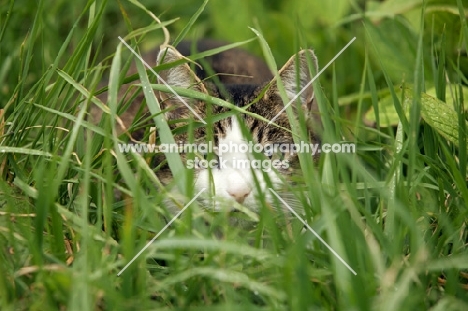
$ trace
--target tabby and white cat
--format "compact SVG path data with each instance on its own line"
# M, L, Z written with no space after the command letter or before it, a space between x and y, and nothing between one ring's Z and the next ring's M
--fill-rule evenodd
M248 143L247 139L243 134L243 128L249 131L253 144L268 146L275 144L294 144L290 123L285 111L281 112L286 103L281 97L276 80L264 62L258 58L240 49L232 49L204 59L216 75L215 80L203 67L195 66L195 71L186 63L159 72L159 77L170 86L186 88L220 98L268 120L275 118L274 124L269 124L251 115L237 113L233 116L211 123L215 146L226 145L239 147ZM256 169L238 164L243 160L251 161L258 158L251 153L238 150L244 148L232 148L215 158L219 164L210 169L195 167L195 192L203 188L210 189L208 196L213 195L217 198L211 206L217 209L230 202L238 202L249 208L256 209L256 196L259 191L269 192L267 198L271 197L265 179L269 178L273 184L281 182L274 169L267 173L267 177L261 167ZM312 50L303 50L291 57L278 73L290 101L312 80L308 64L315 66L311 72L317 72L317 60ZM313 129L320 128L320 117L312 86L308 86L299 97L300 105L292 104L294 114L303 114L311 126L308 130L310 143L318 143L318 137ZM191 118L198 121L192 111L174 94L160 92L161 109L168 109L166 117L173 129L188 124L186 120ZM158 65L171 63L189 55L192 44L184 41L176 48L168 47L160 51L156 61ZM278 173L284 176L292 173L298 162L297 154L287 152L280 155L280 162L289 165L275 165ZM185 102L191 106L198 116L205 118L207 113L207 103L196 99L182 98ZM202 126L194 129L193 137L196 143L207 143L205 139L207 128ZM218 42L204 40L197 43L196 49L201 52L220 46ZM169 183L173 177L168 167L164 167L156 173L164 183ZM230 111L229 109L211 104L211 116ZM177 142L188 143L188 133L181 133L174 137ZM275 161L276 154L269 154L262 159ZM141 105L138 101L133 105Z

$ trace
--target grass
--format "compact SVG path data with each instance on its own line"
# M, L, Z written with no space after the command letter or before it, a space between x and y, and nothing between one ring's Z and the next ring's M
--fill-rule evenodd
M465 20L468 4L463 1L402 1L334 1L334 5L309 1L208 1L203 4L190 1L129 2L87 1L12 0L0 9L0 151L0 305L2 310L160 310L177 309L210 310L464 310L468 308L467 147L465 98L467 79L466 45L468 30ZM302 186L283 190L280 194L291 198L309 224L358 274L354 275L298 220L290 216L290 225L270 211L263 198L259 198L259 211L239 213L242 219L255 225L248 230L232 225L226 213L209 213L195 203L118 277L117 273L165 226L167 200L182 208L194 194L190 174L176 158L169 163L183 195L176 195L162 187L145 155L119 153L115 143L129 139L116 133L116 119L126 108L116 94L133 59L117 36L144 50L163 41L162 27L145 9L159 17L174 39L212 37L232 42L251 40L244 47L265 58L271 67L280 66L301 47L313 46L321 68L354 36L358 38L314 84L324 123L323 142L356 142L357 154L326 154L314 165L309 157L302 158ZM154 98L149 93L147 101L159 130L158 138L161 142L173 139ZM91 106L108 110L97 127L86 120ZM99 93L108 71L108 101L94 95ZM152 75L140 67L138 77L144 81ZM211 105L227 103L207 98ZM115 199L116 189L127 199Z

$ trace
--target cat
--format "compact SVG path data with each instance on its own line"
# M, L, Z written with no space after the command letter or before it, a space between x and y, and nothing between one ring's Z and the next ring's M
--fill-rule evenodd
M236 149L245 149L249 142L243 133L243 126L248 130L252 139L251 144L257 144L265 149L276 144L290 145L294 143L290 123L284 108L286 103L281 97L277 81L263 60L239 48L234 48L203 59L206 67L196 65L190 66L187 62L158 72L158 83L192 90L225 100L238 107L244 107L249 114L236 113L211 124L214 138L213 145L218 152L211 158L196 158L195 165L187 159L186 154L181 154L186 165L190 163L195 171L194 185L196 193L203 188L210 189L202 198L203 205L212 207L216 210L238 203L255 210L258 205L256 197L259 192L267 193L267 199L271 200L267 179L274 185L282 184L272 165L281 176L292 175L298 164L297 152L264 152L265 156L258 158L249 150L245 152ZM313 66L313 74L318 71L317 58L312 50L305 49L292 56L279 71L279 76L283 84L289 103L303 88L308 87L299 95L300 106L292 104L294 115L303 114L308 121L308 130L310 143L316 143L320 140L317 131L321 127L319 111L312 85L307 85L312 79L309 63ZM158 96L162 110L166 110L165 117L173 130L188 124L189 118L198 121L197 116L205 119L208 105L200 100L176 96L171 93L159 92ZM182 42L176 48L169 46L160 49L156 59L156 65L169 64L190 55L192 51L202 52L222 46L221 42L202 40L195 44L191 42ZM139 110L144 98L140 95L133 102L128 111L121 117L126 125L132 123L135 111ZM193 141L200 145L209 143L206 139L207 128L203 126L194 128ZM172 176L169 166L163 166L156 172L163 184L171 184ZM228 112L228 108L211 104L211 112L213 116ZM174 135L174 140L182 145L188 143L188 132ZM142 56L153 66L154 52ZM274 125L251 115L256 114L268 120L275 118ZM226 150L220 155L219 148L231 145L231 150ZM211 159L212 168L208 169L200 163L208 164L207 159ZM156 157L156 163L165 160L161 154ZM238 163L251 163L250 167ZM264 169L266 162L269 170Z

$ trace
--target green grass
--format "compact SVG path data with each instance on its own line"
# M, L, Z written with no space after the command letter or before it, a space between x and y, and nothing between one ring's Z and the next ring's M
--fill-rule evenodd
M468 66L466 59L468 1L366 1L285 1L158 1L129 1L49 1L11 0L0 8L0 263L0 310L154 310L185 309L205 310L468 310L468 253L467 124L465 103ZM309 157L302 157L302 186L284 188L280 194L291 198L309 224L358 274L352 274L329 250L294 217L277 217L260 197L258 213L246 211L237 216L254 227L233 226L228 214L206 212L196 203L168 228L120 277L116 275L164 226L168 199L181 208L195 195L190 174L176 157L170 160L181 196L162 187L146 155L119 153L115 143L129 139L116 133L114 124L127 105L118 101L117 92L133 59L117 37L123 37L133 46L145 50L164 41L162 27L142 6L167 26L172 39L214 37L233 43L250 40L244 48L265 58L272 67L281 65L301 47L313 47L321 69L353 36L358 38L314 84L322 113L324 142L356 142L358 154L324 154L315 166ZM173 139L153 96L146 97L158 128L158 140L168 142ZM93 105L107 110L99 126L87 122L87 114ZM109 101L96 98L108 73ZM153 79L141 66L136 77ZM225 105L224 101L208 99L211 105ZM114 197L117 189L125 200ZM143 119L133 125L136 129L144 123Z

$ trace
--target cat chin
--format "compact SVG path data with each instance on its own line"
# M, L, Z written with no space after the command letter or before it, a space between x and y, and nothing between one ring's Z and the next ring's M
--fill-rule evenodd
M251 210L257 210L260 203L258 199L258 193L262 193L266 195L267 201L271 201L272 197L268 189L267 183L265 179L268 178L274 186L281 184L280 180L273 172L265 173L259 170L252 170L248 169L241 170L228 168L224 170L212 170L211 173L207 170L198 171L195 183L195 189L199 191L204 188L208 190L201 196L205 198L210 197L212 202L211 206L216 210L223 210L224 205L235 204L239 204L246 207Z
M273 194L269 191L267 186L264 184L260 190L253 190L251 194L242 202L238 202L227 194L221 195L221 193L218 189L217 195L213 195L208 192L200 196L199 203L201 207L207 210L215 212L244 212L247 210L255 213L259 212L264 201L268 207L274 210L275 201ZM284 212L288 210L285 206L281 206ZM260 193L264 196L263 201L260 197ZM195 191L199 191L197 186Z
M283 189L274 189L282 198L288 206L277 200L275 196L270 192L265 184L265 189L260 192L264 198L260 199L258 191L253 192L242 204L235 201L232 197L226 196L212 196L207 190L196 199L198 208L195 209L197 217L201 216L205 213L226 213L229 219L229 223L234 226L250 224L249 226L258 222L261 209L265 208L272 213L274 219L282 219L286 216L286 219L292 219L293 215L290 210L291 208L301 215L303 212L303 205L289 193L285 193ZM164 204L168 219L180 212L185 203L188 199L173 189L171 196L178 201L177 205L170 199L165 200ZM198 188L195 184L194 193L198 193L204 187Z
M237 212L246 209L250 210L248 211L258 212L260 203L257 199L253 198L249 198L241 204L240 204L231 198L223 197L210 197L206 196L201 198L199 203L204 209L215 212Z

